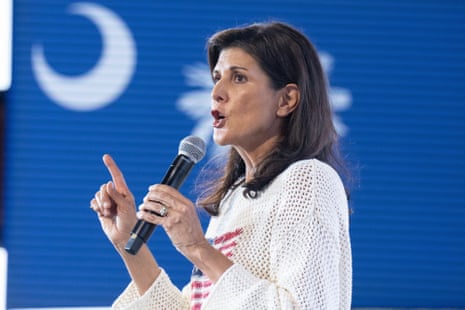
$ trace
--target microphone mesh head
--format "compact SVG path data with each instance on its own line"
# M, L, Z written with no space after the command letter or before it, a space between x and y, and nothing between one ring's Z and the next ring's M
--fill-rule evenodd
M180 141L178 154L180 154L184 155L194 162L195 163L199 162L205 155L206 151L206 145L204 141L200 138L196 136L189 136Z

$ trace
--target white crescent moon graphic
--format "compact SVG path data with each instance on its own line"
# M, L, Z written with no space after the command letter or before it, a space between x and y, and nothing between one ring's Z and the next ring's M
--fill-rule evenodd
M133 75L136 61L136 51L135 44L130 31L122 20L113 12L99 5L88 3L74 3L69 8L69 13L85 16L94 22L101 33L103 50L100 59L92 69L80 76L67 76L57 73L48 65L41 45L33 45L32 50L32 64L34 73L39 85L46 94L59 105L72 110L83 111L89 111L101 108L111 103L125 90Z

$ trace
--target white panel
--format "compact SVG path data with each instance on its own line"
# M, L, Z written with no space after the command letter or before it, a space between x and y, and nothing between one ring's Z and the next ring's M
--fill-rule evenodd
M0 91L5 91L9 89L11 84L11 62L12 40L12 0L2 0L0 3Z

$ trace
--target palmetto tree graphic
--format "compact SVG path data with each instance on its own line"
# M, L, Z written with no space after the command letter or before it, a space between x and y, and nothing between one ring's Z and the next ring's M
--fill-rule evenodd
M197 63L197 64L185 66L184 73L187 85L196 89L185 93L180 96L176 103L177 108L194 120L196 123L190 134L198 136L206 141L208 148L208 153L211 155L222 151L226 148L216 146L211 140L212 134L212 119L210 113L212 81L208 66L204 63ZM345 88L330 86L329 89L330 101L333 111L333 121L337 131L340 136L344 136L348 133L348 128L337 114L337 112L346 110L351 106L352 102L351 92ZM329 53L319 53L320 61L328 77L333 69L334 59Z

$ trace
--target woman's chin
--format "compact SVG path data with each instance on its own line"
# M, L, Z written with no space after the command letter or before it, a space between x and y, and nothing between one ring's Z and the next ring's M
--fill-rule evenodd
M224 135L220 134L216 132L214 132L213 136L213 140L215 143L216 144L220 146L224 146L228 145L227 141Z

